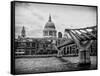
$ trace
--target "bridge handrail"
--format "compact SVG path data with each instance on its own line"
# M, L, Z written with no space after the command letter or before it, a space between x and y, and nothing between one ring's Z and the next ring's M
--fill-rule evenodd
M69 29L68 27L68 30L81 30L90 29L97 28L97 26L94 26L90 27L83 28L75 29ZM66 30L66 29L65 28L65 30Z

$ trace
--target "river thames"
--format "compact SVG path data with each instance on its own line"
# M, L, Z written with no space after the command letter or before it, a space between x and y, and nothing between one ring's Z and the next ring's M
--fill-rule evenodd
M18 74L22 74L37 73L51 72L55 72L68 71L75 71L79 70L77 71L82 70L93 70L97 69L97 60L96 56L91 56L91 64L88 68L88 66L84 67L78 67L78 63L79 59L78 57L64 57L60 58L54 57L46 57L40 58L42 57L35 58L30 57L32 58L28 57L30 58L16 58L15 61L15 73Z

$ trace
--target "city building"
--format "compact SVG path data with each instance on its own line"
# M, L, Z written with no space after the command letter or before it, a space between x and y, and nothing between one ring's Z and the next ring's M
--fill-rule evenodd
M62 33L60 32L58 32L58 38L62 38Z
M75 44L71 44L64 46L60 49L57 48L57 46L58 46L65 43L66 41L70 41L71 39L71 38L67 32L65 30L64 37L61 32L58 32L58 37L57 37L56 33L57 35L57 31L55 25L52 21L51 15L49 15L49 19L47 23L45 25L43 31L43 38L29 38L27 37L25 27L23 26L21 31L21 35L17 37L19 38L15 39L15 55L56 55L58 54L58 50L59 50L63 51L61 52L63 56L78 56L79 51L77 45ZM90 55L97 55L97 40L94 40L94 41L90 47L89 49L90 51ZM96 29L95 28L92 32L96 34L96 30L95 32Z
M57 33L55 25L52 21L51 16L52 15L49 15L49 19L47 23L45 25L43 32L43 38L28 38L26 35L25 27L24 26L22 27L21 36L17 36L19 37L15 40L15 48L16 46L15 54L18 55L36 55L40 54L38 55L44 54L42 55L47 54L57 54L57 50L52 46L55 45L57 41L56 33Z

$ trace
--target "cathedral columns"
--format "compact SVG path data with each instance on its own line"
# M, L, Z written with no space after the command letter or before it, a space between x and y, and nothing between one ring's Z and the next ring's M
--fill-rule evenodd
M47 31L47 36L49 36L49 31Z

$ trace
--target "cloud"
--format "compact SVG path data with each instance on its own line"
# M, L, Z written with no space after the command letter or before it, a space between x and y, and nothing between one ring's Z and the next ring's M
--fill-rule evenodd
M94 7L90 7L74 6L64 5L60 6L62 5L57 5L43 4L27 3L18 3L20 2L16 3L15 10L15 18L16 34L19 35L20 35L21 27L24 26L25 26L26 32L27 32L27 36L37 37L41 36L42 38L43 29L45 25L48 20L49 14L51 14L52 18L52 20L54 23L58 32L60 32L58 31L64 32L65 29L70 28L80 28L89 26L93 26L97 24L96 21L96 8Z

